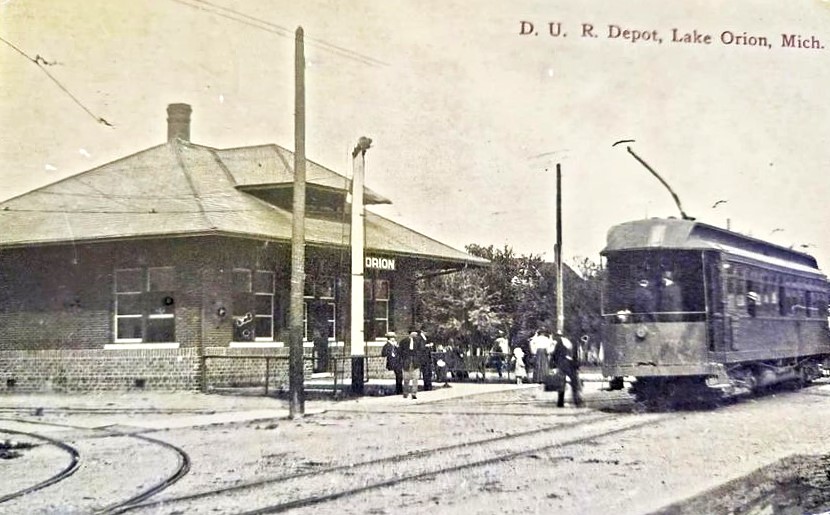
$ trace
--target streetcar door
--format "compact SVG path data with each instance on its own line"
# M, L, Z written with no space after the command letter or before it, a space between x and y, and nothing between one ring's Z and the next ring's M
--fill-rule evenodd
M715 352L724 352L728 347L729 332L726 327L727 319L725 315L724 286L721 271L721 263L720 256L714 252L703 252L706 299L707 326L709 350Z

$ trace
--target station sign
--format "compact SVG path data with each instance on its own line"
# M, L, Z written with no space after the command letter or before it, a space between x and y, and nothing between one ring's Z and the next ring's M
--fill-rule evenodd
M396 270L396 261L394 258L390 258L373 256L366 256L364 266L368 269L372 269L394 271Z

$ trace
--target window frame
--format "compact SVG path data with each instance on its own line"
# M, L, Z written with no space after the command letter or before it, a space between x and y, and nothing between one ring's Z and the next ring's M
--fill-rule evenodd
M254 341L274 341L275 332L274 321L275 299L276 275L274 271L262 270L252 270L252 280L251 287L254 298L254 320L255 336ZM255 276L258 274L265 274L270 275L270 292L263 292L257 291ZM260 336L256 330L258 327L257 319L270 319L270 334L267 336ZM268 297L270 309L268 314L260 314L257 309L258 303L260 297Z
M170 312L159 313L150 311L147 304L151 294L169 292L173 294L176 290L176 267L169 266L115 268L113 274L113 296L114 300L113 319L112 342L118 344L161 344L176 343L176 310L175 301L171 305ZM153 323L163 323L163 321L171 320L173 325L172 330L173 337L164 341L148 341L149 329ZM139 319L141 337L119 337L119 322L123 319ZM120 291L119 280L119 274L130 272L138 274L137 280L138 290L128 290ZM168 271L171 275L166 289L154 289L153 272ZM139 307L137 313L119 314L122 298L132 296Z
M141 305L143 277L139 277L138 284L140 290L135 290L119 291L119 285L118 276L120 272L134 272L143 273L143 268L132 268L114 269L113 282L114 300L115 304L113 312L114 319L113 332L113 342L118 343L144 343L145 329L143 319L144 315L142 307L137 314L119 314L119 296L125 296L129 295L138 297L138 305ZM134 319L136 318L140 319L141 333L141 338L119 338L119 321L122 319Z

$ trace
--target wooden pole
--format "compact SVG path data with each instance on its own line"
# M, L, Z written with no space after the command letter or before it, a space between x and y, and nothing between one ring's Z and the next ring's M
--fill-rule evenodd
M289 349L289 418L301 418L304 413L303 326L303 301L305 274L305 237L304 233L306 164L305 153L305 126L304 35L302 27L296 29L295 58L295 136L292 241L291 248L290 310Z

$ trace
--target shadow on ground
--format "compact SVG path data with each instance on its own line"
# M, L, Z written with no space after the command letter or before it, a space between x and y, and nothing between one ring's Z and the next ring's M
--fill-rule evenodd
M830 455L816 456L799 456L789 457L692 498L667 506L652 515L696 515L706 513L723 513L747 515L787 515L822 514L830 512Z

